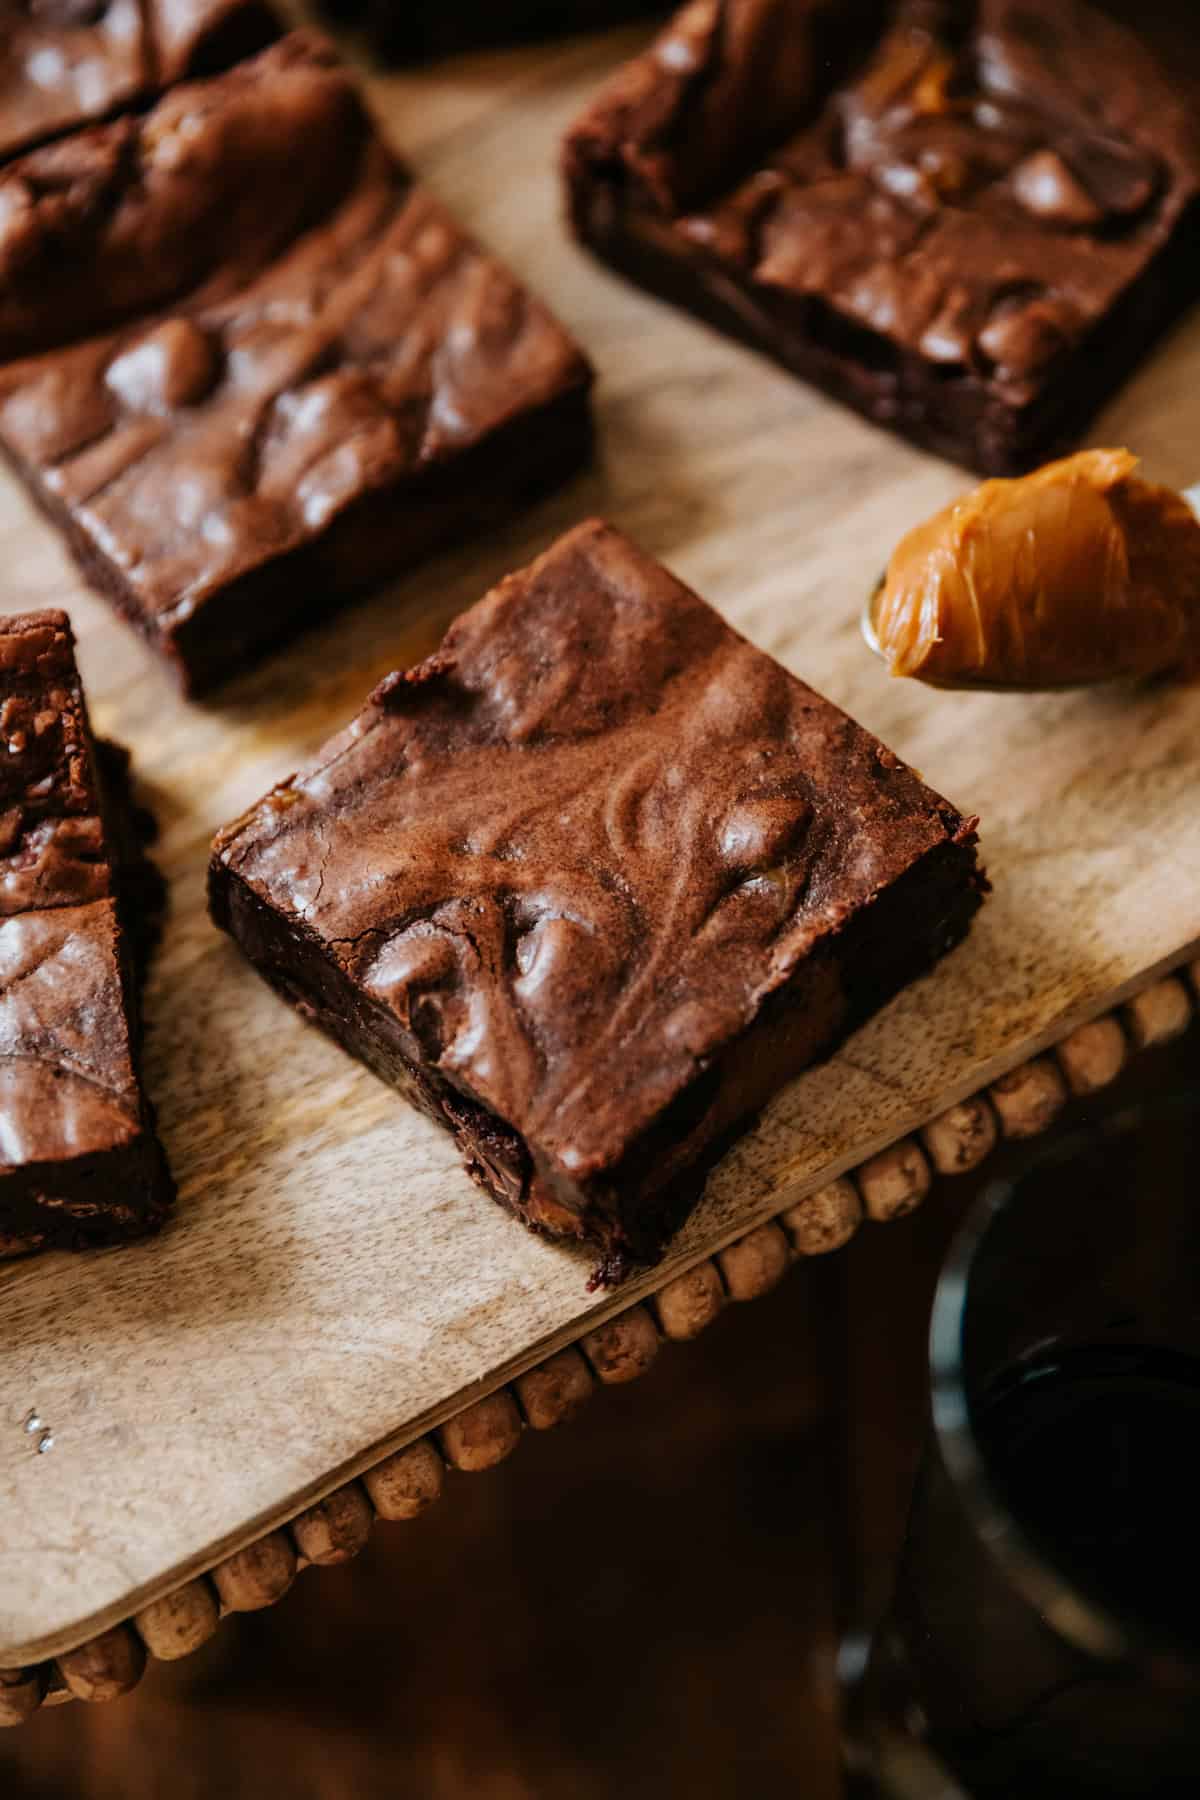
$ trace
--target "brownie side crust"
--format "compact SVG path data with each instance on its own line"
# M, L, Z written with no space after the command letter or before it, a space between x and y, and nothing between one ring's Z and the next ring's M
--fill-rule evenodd
M0 162L81 127L142 104L177 81L222 70L265 46L280 30L268 0L48 0L4 0L0 8Z
M205 691L312 618L461 532L488 523L569 476L590 451L590 365L556 320L409 175L375 134L349 79L325 41L300 32L217 80L176 88L148 117L91 132L15 165L0 180L0 221L6 194L39 189L9 227L14 272L4 280L4 225L0 222L0 344L19 357L0 369L0 447L41 508L63 533L83 571L169 660L188 692Z
M1018 473L1070 442L1168 324L1200 294L1200 141L1193 84L1122 27L1078 0L1052 0L1035 11L1020 0L769 0L766 6L702 3L680 12L653 49L619 73L567 137L564 157L571 223L581 240L631 278L768 354L876 422L986 473Z
M212 914L280 993L454 1134L470 1173L497 1199L541 1232L595 1242L612 1270L654 1256L695 1199L712 1158L770 1095L962 937L983 893L972 822L931 792L875 739L733 632L717 614L609 527L582 525L455 623L435 658L382 684L357 720L304 769L218 836L209 872Z
M173 1188L138 1074L139 1017L137 972L162 905L161 883L142 853L145 830L128 795L127 758L112 746L93 744L66 615L48 611L0 619L0 1067L0 1256L53 1245L71 1247L121 1241L156 1228L173 1199Z

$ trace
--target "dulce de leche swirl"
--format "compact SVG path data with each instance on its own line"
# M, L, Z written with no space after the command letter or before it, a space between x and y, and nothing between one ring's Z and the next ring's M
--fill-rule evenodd
M1182 495L1137 476L1138 459L1123 448L1083 451L1016 480L990 480L907 534L894 552L872 617L878 646L893 673L937 684L1040 688L1146 676L1172 668L1200 652L1200 523Z

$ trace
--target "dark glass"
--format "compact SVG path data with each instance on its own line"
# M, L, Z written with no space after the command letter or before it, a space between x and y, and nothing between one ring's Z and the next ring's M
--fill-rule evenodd
M1052 1800L1197 1800L1200 1788L1200 1109L1189 1093L1110 1120L1036 1158L1016 1180L990 1188L951 1250L937 1290L931 1334L931 1432L915 1494L891 1612L878 1633L854 1700L851 1762L880 1792L922 1799L1054 1796Z
M1200 1520L1200 1455L1184 1455L1184 1446L1200 1446L1200 1359L1170 1349L1100 1343L1052 1348L1036 1353L1001 1375L972 1414L972 1429L998 1496L1038 1550L1099 1603L1112 1606L1146 1633L1194 1643L1200 1604L1200 1558L1187 1552Z

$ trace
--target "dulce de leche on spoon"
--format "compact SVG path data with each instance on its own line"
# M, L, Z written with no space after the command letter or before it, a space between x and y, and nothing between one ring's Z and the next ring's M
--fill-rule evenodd
M1143 677L1169 670L1200 655L1200 521L1186 497L1137 475L1138 459L1122 448L1083 451L1016 480L990 480L907 534L893 553L884 581L871 598L863 624L868 641L894 673L945 687L1041 689Z

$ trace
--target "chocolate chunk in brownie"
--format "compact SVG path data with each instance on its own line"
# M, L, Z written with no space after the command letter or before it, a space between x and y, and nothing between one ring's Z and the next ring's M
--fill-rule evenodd
M270 983L453 1134L476 1181L538 1231L597 1244L610 1266L654 1255L699 1193L707 1163L769 1096L961 938L982 897L973 826L866 731L726 625L717 613L609 526L583 524L457 620L432 659L384 681L351 726L217 838L209 877L212 911Z

